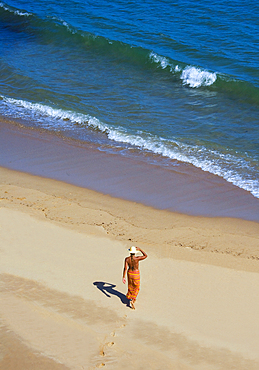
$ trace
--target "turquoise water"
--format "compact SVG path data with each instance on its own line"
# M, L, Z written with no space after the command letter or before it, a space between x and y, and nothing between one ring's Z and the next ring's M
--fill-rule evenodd
M183 1L174 3L163 0L151 0L140 3L136 1L17 1L0 2L0 115L33 126L47 129L89 143L94 143L102 150L124 156L147 152L146 160L168 166L175 166L180 162L185 162L217 175L259 197L259 130L258 126L259 108L259 5L255 2L232 1Z

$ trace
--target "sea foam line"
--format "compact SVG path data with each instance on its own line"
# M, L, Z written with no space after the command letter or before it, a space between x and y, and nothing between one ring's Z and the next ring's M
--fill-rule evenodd
M149 58L154 62L160 65L161 68L164 69L168 67L170 68L170 72L173 73L181 72L180 79L182 80L184 85L188 85L193 88L197 88L203 86L210 86L215 82L217 78L217 74L212 72L207 71L193 66L187 66L184 68L182 68L178 65L174 65L165 57L159 55L153 52L149 53Z
M191 164L203 170L222 177L227 181L251 193L257 198L259 198L259 182L251 172L250 164L245 160L230 154L224 154L217 151L209 149L203 146L191 145L174 140L169 140L144 132L139 132L139 134L130 134L122 127L113 127L103 123L95 117L88 115L60 109L56 109L46 105L8 98L1 96L2 101L5 105L3 112L10 111L10 115L14 114L13 108L17 108L16 115L25 117L32 118L41 123L41 127L65 130L69 128L73 128L75 124L83 126L86 125L91 128L96 129L106 134L109 139L113 141L131 145L142 150L147 150L153 153L175 160ZM47 125L44 125L44 119L48 120Z
M229 154L223 154L217 151L208 149L203 146L192 146L178 141L168 140L150 135L144 138L138 135L129 135L125 133L117 131L113 131L109 136L110 139L126 143L147 150L165 157L194 165L196 167L213 174L222 177L229 182L253 194L257 198L259 198L259 181L252 179L246 178L242 175L237 173L236 169L245 169L250 170L249 164L244 160Z
M11 9L11 8L6 6L5 4L1 2L0 4L0 8L1 7L5 10L10 12L11 13L15 13L13 14L21 16L25 16L27 17L33 15L27 12L23 12L18 10Z
M52 126L53 129L58 128L64 128L64 121L66 121L66 127L68 127L69 123L72 123L71 127L75 124L86 124L105 133L109 130L108 126L103 124L96 118L89 115L78 113L71 111L67 111L60 109L53 108L49 106L38 103L32 103L27 101L10 98L6 98L5 96L1 96L3 102L5 102L9 109L15 106L19 109L24 107L35 119L39 119L41 122L44 118L53 118L52 124L48 123L48 127Z

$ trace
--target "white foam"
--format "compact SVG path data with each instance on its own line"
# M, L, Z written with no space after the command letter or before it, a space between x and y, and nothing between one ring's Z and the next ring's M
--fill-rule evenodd
M68 23L66 21L62 21L62 23L67 29L69 31L73 34L75 34L75 32L70 28Z
M209 86L213 84L216 81L217 77L216 73L209 72L192 66L187 66L182 72L181 77L180 77L183 81L184 86L185 85L189 85L190 87L197 88L201 86Z
M170 66L169 61L167 58L160 56L157 54L153 52L151 52L149 56L151 60L152 60L156 63L160 64L160 67L161 65L162 69L164 69L168 66Z
M163 69L170 67L170 72L177 72L181 71L181 69L178 65L174 66L176 65L171 64L167 58L159 55L153 52L152 51L149 55L149 58L155 63L159 64L159 66Z
M217 74L215 73L200 69L193 66L188 66L183 69L178 65L174 65L165 57L163 57L153 52L148 55L152 61L160 65L161 69L165 69L166 67L170 67L170 72L174 73L178 73L182 71L180 78L183 82L184 85L187 85L193 88L197 88L203 86L210 86L215 82L217 78Z
M23 12L18 10L13 10L10 8L6 6L2 3L0 3L0 7L1 7L5 10L20 16L28 16L33 15L27 12Z
M1 96L3 100L11 110L13 105L18 108L19 115L26 117L26 115L35 117L35 119L44 124L44 118L52 118L52 120L48 120L45 126L59 129L67 127L70 125L72 127L76 124L86 124L91 127L96 128L103 132L109 131L109 127L103 124L96 118L89 115L82 114L71 111L67 111L60 109L56 109L49 106L37 103L33 103L22 100L12 99L14 98L8 98ZM27 110L25 112L20 110L20 108L24 108ZM64 121L66 122L66 126L64 126Z
M22 12L17 10L13 12L15 13L14 14L21 16L30 16L31 14L26 12Z

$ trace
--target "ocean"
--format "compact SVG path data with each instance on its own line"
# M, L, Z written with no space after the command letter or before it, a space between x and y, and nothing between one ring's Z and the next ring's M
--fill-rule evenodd
M93 145L102 153L113 154L125 158L142 156L149 163L166 168L176 167L185 163L220 177L259 198L259 9L258 2L231 1L185 0L172 2L167 0L128 1L116 0L110 1L54 0L37 1L11 0L0 3L0 116L26 126L49 131L89 146Z

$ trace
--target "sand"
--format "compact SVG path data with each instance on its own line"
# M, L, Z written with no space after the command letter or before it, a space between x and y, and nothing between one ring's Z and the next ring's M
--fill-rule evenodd
M157 209L60 182L6 169L0 167L0 297L0 369L44 369L93 369L103 367L109 369L237 369L259 370L259 273L259 228L257 222L231 218L194 217ZM135 312L127 306L125 296L127 288L122 282L123 261L131 244L147 251L148 258L140 263L141 285Z

